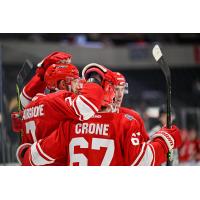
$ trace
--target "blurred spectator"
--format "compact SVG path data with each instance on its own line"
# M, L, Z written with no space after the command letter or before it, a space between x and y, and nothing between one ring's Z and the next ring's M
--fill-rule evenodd
M192 88L193 86L192 90L193 88L193 92L197 95L200 95L200 80L195 80L193 83Z
M188 131L187 129L183 129L182 131L181 129L182 144L179 150L179 160L180 164L184 165L185 164L189 161L190 156L189 151L190 141Z
M158 124L149 131L149 134L151 140L152 135L161 129L161 127L166 126L167 122L167 106L165 105L161 105L159 109L159 115L158 120L159 120ZM176 148L173 152L173 160L172 165L178 165L179 162L178 157L178 151ZM171 121L173 125L174 122L176 117L175 112L172 106L171 111ZM166 165L166 163L163 163L163 165Z
M183 143L181 147L180 146L179 155L180 164L183 165L194 165L198 162L200 161L200 140L198 137L197 131L195 127L194 129L193 127L188 130L184 129L181 133Z
M167 123L167 106L165 105L161 105L159 109L158 124L149 131L149 133L150 139L151 137L155 132L159 131L161 127L166 125ZM171 120L173 124L174 122L176 117L175 112L173 108L171 108L172 112L171 110Z
M189 156L190 154L189 160L191 161L195 161L196 163L196 158L198 151L198 139L197 130L195 128L191 128L188 133L189 133L189 138L190 142L189 149Z

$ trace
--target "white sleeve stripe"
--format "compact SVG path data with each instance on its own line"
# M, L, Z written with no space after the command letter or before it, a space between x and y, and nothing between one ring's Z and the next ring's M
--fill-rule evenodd
M51 161L54 161L54 159L43 152L43 150L42 150L40 145L38 141L37 145L39 150L42 155Z
M142 155L146 144L144 143L143 142L142 148L138 156L132 164L133 167L138 161Z
M148 144L147 147L143 156L142 157L142 158L138 164L138 166L151 166L153 159L154 158L152 150L150 146Z
M31 101L32 99L32 97L28 96L25 91L24 89L26 88L23 88L22 92L24 97Z
M50 161L42 157L38 151L36 145L37 147L37 143L34 143L31 147L31 160L30 160L33 165L44 165L51 164L55 161L52 160ZM42 152L44 153L43 150Z
M150 143L149 145L152 151L153 155L153 160L151 165L154 166L155 164L155 152L154 148Z
M31 101L27 99L23 94L22 92L20 95L20 100L23 107L26 107L30 102Z
M19 158L19 151L20 151L22 147L27 146L27 147L32 145L30 144L32 143L25 143L21 145L17 148L16 155L16 157L19 164L22 164Z
M79 95L82 99L86 101L96 112L98 112L98 108L90 101L84 96L83 95Z
M29 156L29 161L31 165L31 166L35 166L31 159L32 157L33 156Z
M73 107L77 115L80 116L81 115L77 107L76 102L77 101L73 101L72 104Z
M77 116L82 116L84 121L85 120L86 120L92 117L95 113L91 107L89 106L78 96L75 100L74 98L73 105L74 106L76 113L79 115Z
M89 104L87 103L89 102L87 102L83 99L80 97L80 100L91 109L94 113L98 111L99 110L95 111L97 110L95 109Z
M80 113L77 107L76 102L77 101L73 101L72 103L72 107L73 107L77 116L79 116L79 120L81 120L82 122L83 118L83 117Z

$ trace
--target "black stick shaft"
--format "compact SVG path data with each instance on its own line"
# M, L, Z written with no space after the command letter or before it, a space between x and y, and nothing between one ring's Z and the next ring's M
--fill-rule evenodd
M166 82L166 90L167 98L166 96L167 110L167 128L171 128L171 74L170 70L163 57L162 56L158 62L160 65L163 72L165 76ZM170 158L171 157L171 153L169 152L167 155L167 166L172 166L172 162Z
M170 78L167 82L166 86L167 88L167 100L166 98L167 106L167 128L171 128L171 82Z

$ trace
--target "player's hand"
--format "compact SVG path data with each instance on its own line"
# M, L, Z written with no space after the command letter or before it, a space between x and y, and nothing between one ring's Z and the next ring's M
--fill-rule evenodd
M71 63L71 61L72 55L64 52L53 52L53 53L44 58L41 62L37 64L37 68L36 72L41 78L42 80L44 77L44 73L45 75L46 70L49 66L53 64L57 64L61 63L66 64Z
M164 141L169 151L173 149L178 148L180 147L182 142L181 139L180 130L174 125L169 129L165 127L162 127L159 131L155 133L152 137L153 140L160 139Z
M11 119L12 131L16 133L20 133L22 128L22 122L21 117L22 117L20 113L18 112L12 112L11 115Z

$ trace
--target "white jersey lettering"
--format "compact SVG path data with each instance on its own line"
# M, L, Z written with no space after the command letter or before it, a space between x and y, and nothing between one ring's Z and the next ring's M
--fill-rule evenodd
M42 103L41 105L25 109L23 113L23 120L25 120L36 117L41 116L45 115L44 114L44 108L43 110L44 105Z
M76 123L75 129L75 133L78 134L90 134L101 135L108 136L109 126L109 124L98 124L90 123L92 124L84 123L78 123L77 125Z

